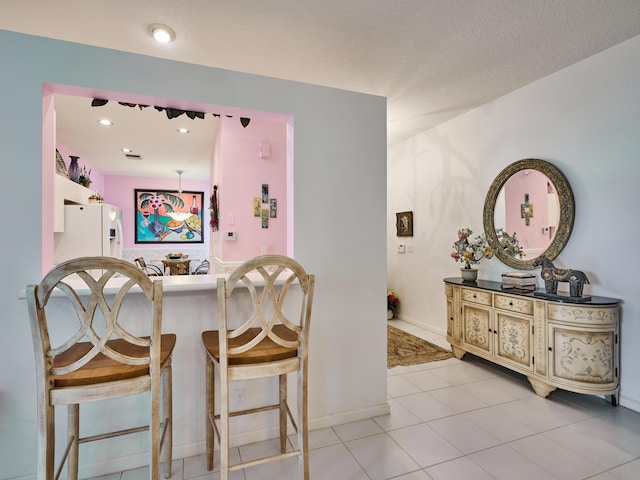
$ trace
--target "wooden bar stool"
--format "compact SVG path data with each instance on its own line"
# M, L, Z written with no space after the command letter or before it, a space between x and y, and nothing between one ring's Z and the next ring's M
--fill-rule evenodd
M38 401L38 435L37 480L52 480L58 478L64 464L68 459L68 480L77 480L79 444L147 430L151 436L150 463L150 479L160 479L160 454L164 444L165 477L170 477L172 456L172 401L171 356L176 340L175 334L161 334L162 308L162 280L153 281L141 270L130 262L109 257L83 257L61 263L48 272L39 285L27 286L27 300L36 360ZM79 432L80 403L121 397L149 391L149 417L147 425L80 438ZM52 347L50 338L60 339L64 334L47 320L47 307L53 296L66 297L75 310L79 328ZM55 437L55 408L59 405L68 405L68 442L58 469L54 473ZM120 318L121 307L133 295L138 295L148 301L149 318ZM77 293L79 288L88 289L89 294ZM110 278L113 285L105 292ZM161 423L160 400L162 396L162 419ZM59 310L61 304L56 301L55 309ZM140 336L131 331L146 332Z
M213 470L214 444L214 430L220 444L221 480L227 480L229 472L276 460L297 456L301 478L309 479L307 391L309 326L311 314L315 277L306 273L300 264L287 257L276 255L265 255L250 260L237 267L227 279L219 278L217 284L217 299L219 330L203 331L202 338L206 353L206 418L207 469ZM279 426L280 454L229 466L229 417L274 410L279 410ZM261 378L275 375L279 380L279 398L276 404L229 412L229 381ZM297 414L295 420L287 402L287 373L297 372ZM287 416L297 432L297 446L294 451L287 452ZM227 313L237 305L245 313L240 326L229 326ZM216 367L219 371L220 414L215 416L214 373ZM293 314L298 318L288 318Z

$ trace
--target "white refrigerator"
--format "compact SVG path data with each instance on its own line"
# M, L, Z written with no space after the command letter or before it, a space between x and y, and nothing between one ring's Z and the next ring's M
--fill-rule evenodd
M117 206L103 204L94 205L64 205L64 231L54 233L54 263L57 264L69 259L86 256L107 256L122 258L123 247L122 232L122 212Z

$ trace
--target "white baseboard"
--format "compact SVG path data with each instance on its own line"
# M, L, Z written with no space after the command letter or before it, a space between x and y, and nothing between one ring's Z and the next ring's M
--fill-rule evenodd
M441 336L446 336L446 329L440 329L416 320L410 317L403 315L397 315L397 319L404 321L408 323L426 330Z
M618 401L619 405L620 405L631 410L634 410L636 412L640 412L640 401L637 400L623 395L620 395Z

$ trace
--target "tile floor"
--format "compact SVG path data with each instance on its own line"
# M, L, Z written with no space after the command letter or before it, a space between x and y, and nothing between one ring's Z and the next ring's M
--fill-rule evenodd
M640 478L640 414L623 407L614 408L602 398L557 390L547 400L536 396L523 377L467 354L463 361L454 359L408 367L396 367L388 371L388 394L392 414L310 432L310 468L312 480L454 480L461 479L482 480L493 479L516 480L575 479L612 480ZM233 480L280 480L296 478L297 460L291 459L235 472ZM174 461L172 480L206 480L219 478L219 472L207 472L204 455ZM233 450L234 455L247 459L278 448L272 440ZM399 320L391 320L395 325L434 343L449 347L444 339ZM137 469L103 477L99 480L147 480L148 469Z

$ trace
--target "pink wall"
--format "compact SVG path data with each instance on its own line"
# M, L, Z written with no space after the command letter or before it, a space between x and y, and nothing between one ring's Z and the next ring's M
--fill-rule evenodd
M548 220L548 190L547 186L548 180L546 176L537 170L525 170L511 177L505 186L506 218L506 229L508 233L516 232L521 246L526 249L533 249L545 247L549 244L549 232L543 232L543 228L549 227ZM525 193L529 193L529 202L534 205L533 215L530 219L530 225L526 226L525 219L521 217L521 206L524 202Z
M220 174L219 180L214 180L219 185L220 231L215 235L214 243L215 256L223 262L239 262L260 254L265 246L268 253L287 254L287 216L288 212L287 177L287 127L285 123L255 119L245 128L235 119L222 118L220 126L220 145L219 156L212 170ZM261 217L254 217L253 198L261 196L261 184L269 184L269 198L277 198L277 218L269 218L268 228L262 228ZM269 158L259 158L259 141L268 141L270 148ZM238 240L232 241L224 239L227 232L236 232ZM260 208L269 209L269 204L261 203Z
M135 248L141 250L158 248L147 244L135 244L134 231L134 189L161 189L178 190L178 177L170 178L120 176L106 175L104 179L104 193L100 192L105 197L105 203L111 204L120 207L123 213L123 222L124 248ZM209 214L209 182L205 180L190 180L183 177L181 182L182 190L203 191L205 198L203 207L204 239L204 244L191 244L209 249L210 230L208 226Z

